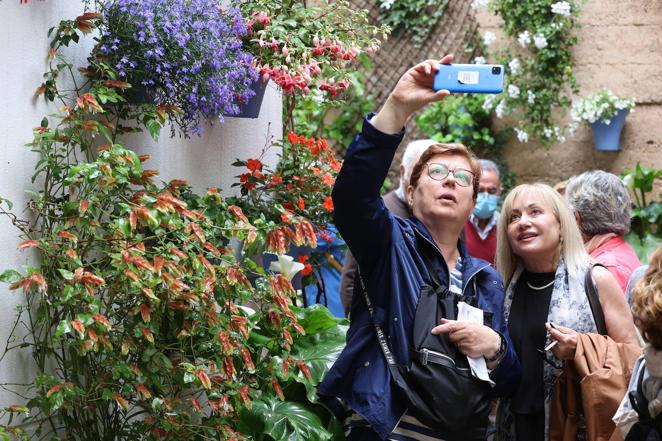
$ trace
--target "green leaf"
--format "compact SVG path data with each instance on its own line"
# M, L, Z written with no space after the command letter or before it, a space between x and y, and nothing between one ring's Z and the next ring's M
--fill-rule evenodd
M253 402L252 409L243 408L240 414L240 430L250 434L260 440L265 434L277 441L324 441L332 439L332 433L326 430L319 417L301 404L292 402L281 402L276 397L264 394L260 399Z
M62 320L58 325L55 332L54 339L58 339L62 337L63 335L72 331L71 325L69 320Z
M318 333L321 331L333 328L341 322L341 319L336 318L326 307L320 304L315 304L307 308L303 308L296 311L299 324L303 327L307 334L313 334Z
M108 143L112 143L113 141L113 137L110 131L105 125L99 123L98 128L100 133L101 133Z
M1 274L0 275L0 281L6 283L13 283L21 279L22 278L21 274L14 270L9 269L11 270L6 270Z
M74 273L65 269L60 269L62 268L58 269L58 270L62 276L65 280L73 280L74 276Z

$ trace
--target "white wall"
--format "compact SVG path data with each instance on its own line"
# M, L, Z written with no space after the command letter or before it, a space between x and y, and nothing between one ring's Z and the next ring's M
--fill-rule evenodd
M57 110L55 106L45 104L43 98L35 99L34 92L42 80L48 47L47 30L58 24L60 20L73 18L82 12L82 3L75 0L32 0L27 4L22 4L17 0L0 0L0 100L0 196L14 201L14 211L20 218L26 215L25 207L28 201L25 190L34 188L30 181L37 158L24 145L32 140L32 128L39 125L42 117ZM258 157L264 146L268 131L276 139L282 137L280 93L271 85L266 91L259 119L227 118L225 123L208 128L204 136L189 139L169 138L168 128L157 144L147 135L137 135L128 140L141 153L150 153L153 159L144 164L146 168L161 170L160 178L166 181L174 178L187 179L199 192L210 186L220 187L227 193L234 176L240 173L230 165L236 158ZM16 251L16 246L21 240L18 233L5 216L0 216L0 271L10 268L20 269L30 263L30 255ZM0 383L29 381L31 377L29 366L29 354L14 353L0 361ZM21 292L10 292L3 283L0 290L0 352L3 348L15 316L14 306L23 299ZM0 389L0 407L19 402L17 398ZM73 51L78 59L83 59L90 42ZM271 149L264 161L273 165L277 159L275 149Z

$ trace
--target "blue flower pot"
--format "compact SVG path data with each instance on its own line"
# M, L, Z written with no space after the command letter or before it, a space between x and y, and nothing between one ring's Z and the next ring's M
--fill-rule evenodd
M268 81L263 81L259 79L253 83L252 89L254 90L255 94L248 102L240 106L240 113L236 115L230 115L237 118L258 118L260 112L261 106Z
M610 125L600 121L590 124L592 131L596 150L601 151L620 151L620 138L626 117L629 113L629 109L620 109L610 121Z

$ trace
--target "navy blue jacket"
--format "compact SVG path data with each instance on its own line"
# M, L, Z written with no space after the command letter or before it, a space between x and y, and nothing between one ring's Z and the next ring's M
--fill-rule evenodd
M416 218L402 219L392 215L385 206L379 192L396 150L404 134L388 135L377 130L369 122L364 121L362 133L356 136L348 150L333 191L336 225L358 262L374 307L374 320L380 324L397 363L409 367L414 316L422 284L432 284L421 253L430 256L440 280L449 280L448 268L438 248L424 225ZM391 376L381 349L363 297L357 283L355 287L346 346L318 388L318 393L329 407L338 409L338 399L345 400L353 410L367 420L383 440L389 435L406 409L404 403L397 399L391 383ZM477 306L492 315L492 327L506 338L507 354L489 376L495 383L494 396L510 395L514 391L520 379L521 369L507 330L503 315L504 286L497 272L485 261L470 257L461 241L458 245L463 261L463 283L465 295L477 295Z

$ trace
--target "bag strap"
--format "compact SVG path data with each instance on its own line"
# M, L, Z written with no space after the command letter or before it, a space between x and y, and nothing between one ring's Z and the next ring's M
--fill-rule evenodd
M364 295L365 300L369 313L372 322L376 332L377 338L385 358L388 365L392 367L396 365L396 363L391 351L387 343L386 338L381 327L374 319L374 310L373 305L368 293L366 285L359 267L357 265L357 273L361 289Z
M592 270L597 266L605 267L599 264L595 264L586 271L585 280L585 289L587 297L597 330L602 335L607 335L607 330L603 310L600 303L598 290L593 281L592 276Z
M387 363L391 367L395 367L397 364L389 347L383 331L380 326L374 319L374 309L373 304L368 293L367 286L365 282L359 266L357 266L357 274L361 289L363 293L367 308L372 322L376 332L377 338ZM433 281L439 287L443 286L440 281L438 276L436 273L428 256L422 253L424 262Z

